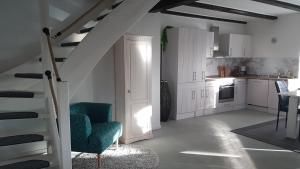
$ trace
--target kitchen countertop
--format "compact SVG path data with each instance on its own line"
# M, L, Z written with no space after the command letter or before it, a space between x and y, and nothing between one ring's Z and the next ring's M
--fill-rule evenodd
M229 78L238 79L250 79L267 80L286 80L293 79L295 78L279 77L274 76L262 75L252 75L238 76L220 77L216 75L217 76L208 76L206 77L206 81L211 81L223 79L231 79Z

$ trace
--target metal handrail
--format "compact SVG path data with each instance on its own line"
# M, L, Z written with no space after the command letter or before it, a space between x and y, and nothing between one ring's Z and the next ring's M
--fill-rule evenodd
M42 30L46 36L47 38L47 42L50 54L51 62L56 76L56 80L58 81L62 81L61 80L58 70L55 60L55 59L52 46L50 38L50 32L48 28L43 28L43 30Z
M69 25L67 26L63 29L55 34L52 38L56 39L56 38L60 36L69 29L82 19L84 17L94 10L97 6L101 4L103 0L99 0L97 3L83 14L75 20Z

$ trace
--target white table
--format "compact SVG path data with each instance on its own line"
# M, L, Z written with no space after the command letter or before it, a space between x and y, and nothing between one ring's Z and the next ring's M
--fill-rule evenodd
M288 115L287 128L286 137L290 138L295 139L298 137L299 131L297 115L299 103L300 97L300 90L296 90L298 91L285 92L279 93L279 95L288 96L290 96L289 101L289 110Z

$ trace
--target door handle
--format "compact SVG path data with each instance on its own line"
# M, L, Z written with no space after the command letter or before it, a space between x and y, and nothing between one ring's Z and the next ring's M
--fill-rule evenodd
M131 93L131 91L132 90L128 89L128 93Z

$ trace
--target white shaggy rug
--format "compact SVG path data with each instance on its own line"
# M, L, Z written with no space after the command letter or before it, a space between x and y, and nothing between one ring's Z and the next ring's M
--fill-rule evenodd
M159 158L157 154L149 148L145 148L141 146L137 145L120 145L118 149L114 146L111 147L102 153L101 157L100 168L103 169L157 169L159 164ZM97 169L97 154L81 153L72 153L73 158L72 161L73 165L73 169Z

